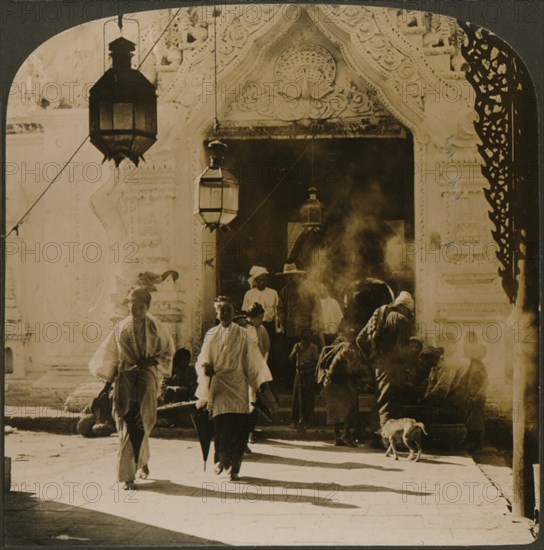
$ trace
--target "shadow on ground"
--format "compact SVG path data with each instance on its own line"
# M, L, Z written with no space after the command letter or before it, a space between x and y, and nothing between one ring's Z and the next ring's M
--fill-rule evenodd
M434 493L415 491L403 489L399 490L390 487L374 485L362 484L342 485L335 483L305 482L297 481L296 482L244 476L241 481L250 485L260 487L266 486L279 487L284 489L311 490L315 492L330 492L331 494L339 492L386 492L404 495L421 496L430 495Z
M57 547L102 545L106 547L119 546L131 547L160 545L175 546L216 546L223 543L157 527L134 521L121 517L63 503L37 499L32 493L22 492L6 492L4 514L4 546L26 546L49 545Z
M373 465L357 462L343 462L339 463L325 462L302 459L272 455L268 455L255 452L251 454L246 454L243 461L252 462L298 466L322 468L345 469L376 469L384 471L403 471L401 468L391 468Z
M302 484L257 478L243 477L241 482L235 483L225 480L211 481L202 483L202 487L198 488L177 483L167 480L155 480L138 486L138 491L150 491L173 496L188 496L202 499L204 503L208 499L219 499L223 502L230 501L238 502L242 501L253 502L276 502L296 504L306 503L333 508L355 509L360 507L352 504L342 503L335 498L330 498L326 495L334 496L334 492L330 488L323 490L326 484L321 484L321 492L310 495L301 494L302 489L307 488L316 490L320 484ZM277 487L282 490L276 491Z
M356 448L344 447L339 447L332 445L304 445L297 441L292 444L282 440L267 440L265 444L280 448L293 449L300 449L312 451L317 451L341 453L348 453L357 455L366 454L374 454L385 455L385 449L375 449L362 445ZM380 468L382 467L351 462L338 465L327 466L328 463L321 463L317 462L316 465L320 465L323 467L339 467L362 468L373 468L394 471L399 471L394 468ZM442 461L435 455L430 456L425 454L425 450L423 450L422 456L419 462L448 465L448 466L461 466L452 462ZM465 451L453 452L449 451L447 456L465 456ZM403 452L401 449L399 456L403 457ZM258 456L263 456L258 453L254 452L252 453ZM384 460L389 460L391 459L384 456ZM250 456L246 455L245 460Z

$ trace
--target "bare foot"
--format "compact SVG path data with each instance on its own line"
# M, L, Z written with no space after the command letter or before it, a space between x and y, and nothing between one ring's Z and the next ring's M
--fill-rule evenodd
M136 486L134 480L132 480L124 482L123 489L126 490L136 490Z

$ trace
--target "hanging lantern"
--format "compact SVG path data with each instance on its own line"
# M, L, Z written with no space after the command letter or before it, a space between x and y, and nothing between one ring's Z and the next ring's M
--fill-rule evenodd
M234 175L223 167L224 158L227 147L223 142L216 140L207 145L211 152L210 159L210 165L195 179L195 204L197 208L195 213L206 227L212 230L225 227L235 219L238 213L239 188Z
M135 47L135 43L121 37L109 44L112 66L90 90L89 104L90 134L91 141L105 156L104 160L113 159L117 167L124 158L128 158L137 166L144 153L156 142L157 126L157 99L155 87L138 71L131 68L131 59Z
M317 198L317 189L311 186L308 190L310 194L309 198L301 207L299 211L299 218L306 231L307 230L319 231L322 225L323 211L323 205Z

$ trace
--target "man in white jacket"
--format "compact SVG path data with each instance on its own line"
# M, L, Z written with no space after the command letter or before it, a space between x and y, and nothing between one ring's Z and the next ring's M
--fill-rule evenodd
M220 473L225 469L230 475L231 480L235 481L239 479L239 472L248 440L250 424L250 416L249 389L256 393L262 384L271 380L270 372L257 346L249 340L246 330L233 322L235 310L229 298L221 297L216 300L216 310L220 324L212 328L206 333L200 353L195 366L198 377L198 387L195 393L198 399L197 407L201 408L207 405L214 427L214 437L216 473Z
M253 266L250 271L249 283L251 288L246 293L243 300L242 310L247 311L252 307L254 303L259 303L264 309L263 325L266 329L273 345L278 321L277 314L279 303L279 296L277 291L267 286L269 273L265 267L259 266Z

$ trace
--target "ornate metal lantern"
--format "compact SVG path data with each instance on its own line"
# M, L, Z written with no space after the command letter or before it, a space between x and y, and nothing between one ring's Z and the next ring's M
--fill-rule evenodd
M308 190L310 194L309 198L301 207L299 211L299 217L300 221L306 230L319 231L322 225L323 211L323 205L317 198L317 189L311 186Z
M227 147L223 142L216 140L207 145L211 152L210 157L210 165L195 179L195 204L197 208L195 212L205 226L212 230L225 227L236 218L238 213L239 187L233 174L223 167L224 158Z
M105 155L105 159L113 159L118 167L123 158L128 158L137 166L144 153L156 142L157 128L157 99L155 87L137 70L131 68L131 59L135 47L135 43L121 37L109 44L112 66L91 89L89 99L90 133L91 142Z

